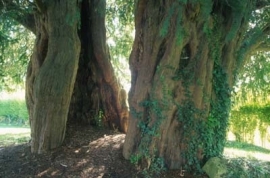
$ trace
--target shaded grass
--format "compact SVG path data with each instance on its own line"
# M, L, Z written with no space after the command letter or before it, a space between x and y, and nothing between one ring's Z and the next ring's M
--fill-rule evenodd
M228 171L224 177L229 178L269 178L270 176L270 150L262 147L246 143L234 141L227 141L225 146L224 153L223 153L225 157L226 164L228 168Z
M29 142L30 138L30 130L28 126L6 125L8 124L2 123L0 125L0 147L14 145L21 144Z
M21 144L29 142L30 138L30 134L28 133L23 133L15 134L10 133L6 134L0 135L0 147L6 146L15 145Z
M15 125L4 123L0 123L0 129L3 128L29 128L29 125Z
M227 141L225 146L228 148L232 148L244 150L244 151L259 152L263 153L270 154L270 150L259 146L253 145L248 143L233 141Z
M270 176L270 162L267 162L254 159L239 157L237 158L226 158L226 163L229 169L228 170L228 171L224 177L229 178L269 178Z

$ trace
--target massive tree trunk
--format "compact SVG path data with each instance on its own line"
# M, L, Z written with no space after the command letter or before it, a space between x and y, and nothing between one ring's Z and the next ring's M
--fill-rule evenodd
M198 169L204 161L211 157L220 155L223 150L228 122L228 114L230 107L230 92L233 85L236 70L246 50L242 50L243 35L246 30L248 17L252 4L245 1L216 1L206 0L188 2L173 0L160 1L154 0L138 0L136 4L135 21L136 34L130 59L130 64L132 79L131 90L129 94L130 116L129 124L123 151L124 157L145 166L151 170L163 165L171 169Z
M81 27L79 31L82 47L80 58L79 67L76 81L69 114L69 120L81 123L88 123L97 125L104 124L121 131L126 132L127 126L128 112L126 102L126 93L122 88L115 75L110 60L109 51L106 42L105 15L106 0L83 0L81 6Z
M59 146L62 142L64 138L67 119L68 111L77 71L80 51L80 43L77 32L78 19L76 15L78 12L77 0L67 0L65 1L50 1L45 4L38 4L39 12L35 15L36 25L36 40L33 54L28 68L26 86L26 93L27 105L29 110L29 114L31 130L31 151L39 153ZM74 17L69 19L68 17Z
M52 1L46 2L35 0L37 11L35 15L35 20L36 28L34 31L36 35L36 40L32 57L28 67L26 83L26 98L29 115L31 130L31 148L32 152L41 153L57 147L61 144L64 138L66 129L67 117L71 121L99 124L105 123L111 127L125 132L127 124L127 111L125 91L122 90L115 76L110 60L106 42L104 19L105 15L105 0L83 0L78 4L77 0Z

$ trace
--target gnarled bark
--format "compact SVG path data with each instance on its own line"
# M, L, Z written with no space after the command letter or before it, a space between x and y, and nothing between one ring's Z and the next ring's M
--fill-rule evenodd
M187 167L194 168L210 157L222 154L226 132L228 112L230 107L230 90L234 82L234 73L237 68L237 55L240 50L243 32L245 32L247 22L244 17L240 17L240 25L235 27L234 17L231 8L228 4L211 1L197 1L193 3L173 0L164 1L148 0L139 0L136 5L135 18L135 25L136 31L135 40L130 58L130 64L132 79L131 90L129 94L129 103L131 112L127 135L124 145L123 154L125 158L146 160L147 166L150 170L152 165L156 166L161 164L158 158L162 158L166 166L171 169L178 169ZM232 30L233 38L227 35Z
M26 97L29 114L31 130L31 151L34 152L41 153L50 149L60 146L64 138L65 134L66 124L69 106L73 89L77 71L80 51L80 42L77 33L77 29L78 19L75 18L67 20L67 16L75 17L78 10L76 0L70 1L54 1L46 2L46 7L45 11L37 12L35 17L36 23L36 39L34 51L27 71L26 92Z
M125 132L127 128L128 111L127 109L125 92L121 87L115 76L110 60L109 51L106 44L105 21L105 0L83 0L79 5L76 1L46 2L35 0L38 11L35 15L36 28L35 32L36 36L36 40L33 54L30 62L28 68L26 84L26 98L31 128L32 146L31 144L32 152L40 153L58 147L62 143L65 133L67 118L69 115L69 121L75 121L78 123L104 124L121 131Z

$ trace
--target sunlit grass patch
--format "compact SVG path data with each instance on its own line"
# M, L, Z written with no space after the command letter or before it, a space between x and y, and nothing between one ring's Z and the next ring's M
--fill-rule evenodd
M270 163L270 154L263 153L258 151L248 151L239 149L231 148L225 148L224 151L223 155L230 158L245 157L245 158L254 159L265 161L269 161Z
M224 150L223 154L227 163L229 169L225 177L232 178L238 177L243 178L256 178L254 177L263 178L270 177L270 150L265 148L250 144L233 141L228 141Z
M29 142L30 138L30 128L28 127L11 126L4 124L0 124L0 147L12 145L15 145Z
M8 134L4 134L0 135L0 147L12 145L15 145L29 142L30 138L30 134L28 133L21 133L17 134L9 133Z
M25 90L17 90L19 91L10 92L4 91L0 92L0 96L1 100L23 100L21 101L25 100Z
M27 133L30 134L30 128L28 127L24 127L12 126L8 126L0 125L0 135L9 134L23 134Z
M265 148L250 144L246 143L239 142L233 141L227 141L226 146L224 150L224 156L231 158L243 157L251 159L255 159L265 161L269 161L270 163L270 150Z

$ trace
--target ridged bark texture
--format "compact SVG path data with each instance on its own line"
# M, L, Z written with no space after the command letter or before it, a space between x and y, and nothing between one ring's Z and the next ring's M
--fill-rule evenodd
M33 54L30 61L27 73L26 86L26 98L30 121L31 131L31 151L35 153L41 153L60 146L64 138L65 134L68 111L77 71L80 51L80 41L77 32L78 19L76 15L78 12L77 0L65 0L63 1L52 1L46 2L35 16L36 24L36 40Z
M31 148L32 152L41 153L60 146L63 141L65 134L67 119L72 123L107 125L115 129L125 132L127 131L128 111L126 101L126 94L117 80L114 73L110 60L109 51L106 44L105 17L105 0L84 0L79 3L75 0L69 1L44 2L40 0L35 1L37 9L35 15L36 31L35 29L36 40L32 57L28 67L26 83L26 98L31 128Z
M126 139L124 145L123 154L126 159L138 160L143 166L150 168L162 164L171 169L189 168L194 169L210 157L222 154L226 132L228 113L230 106L230 90L234 82L234 73L237 68L237 57L241 44L241 34L246 28L247 22L245 18L241 17L239 26L234 27L234 12L226 2L204 1L196 1L190 2L171 0L162 1L152 0L136 0L135 21L136 34L130 59L130 65L132 78L131 89L129 95L130 117ZM231 31L233 38L227 35Z

